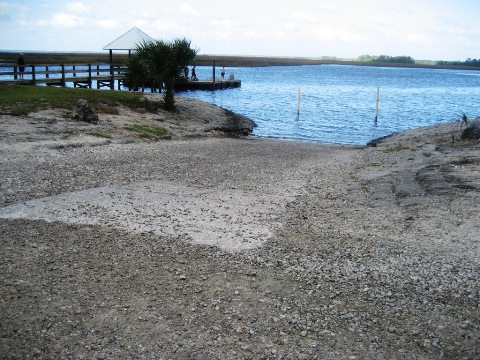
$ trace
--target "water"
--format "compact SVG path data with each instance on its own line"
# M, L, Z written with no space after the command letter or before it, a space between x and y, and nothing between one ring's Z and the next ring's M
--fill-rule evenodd
M471 119L480 116L480 71L431 69L373 67L341 65L310 65L304 66L237 68L227 68L227 75L232 71L237 79L242 79L242 87L238 88L212 92L206 91L186 92L182 95L207 101L251 118L258 125L252 133L256 136L330 143L355 144L365 144L372 139L387 135L398 131L461 119L462 113L466 113ZM197 75L200 79L212 77L212 67L196 67ZM380 97L378 121L375 125L376 86L380 86ZM301 98L300 113L297 112L298 88L301 88Z
M242 87L229 90L184 92L180 95L204 100L249 117L258 125L252 133L256 136L330 143L357 144L362 145L373 139L399 131L444 122L459 120L464 112L470 118L480 117L480 71L376 67L341 65L309 65L305 66L266 67L240 67L227 69L227 77L232 71L236 78L242 80ZM212 78L212 67L196 67L198 79ZM378 123L374 123L377 85L380 87L380 97ZM301 107L298 115L297 108L298 88L301 88ZM218 64L216 77L220 76L219 72L222 65Z

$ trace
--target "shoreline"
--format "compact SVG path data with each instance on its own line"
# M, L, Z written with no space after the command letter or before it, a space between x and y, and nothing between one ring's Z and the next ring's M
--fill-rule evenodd
M349 60L330 60L321 58L303 57L259 56L199 54L195 60L195 65L200 66L211 66L214 60L219 64L229 67L253 67L276 66L324 65L344 65L386 67L427 68L436 69L465 70L480 70L480 67L447 65L386 63L368 62ZM26 60L29 64L70 63L95 63L100 62L109 63L109 56L108 52L53 52L31 51L21 51L30 58ZM0 51L0 59L15 62L18 56L18 51ZM114 54L114 63L125 63L128 58L128 54Z
M324 358L401 359L478 358L480 329L480 253L478 211L480 200L480 158L478 141L451 141L461 130L458 123L442 124L393 134L372 148L276 140L252 137L228 138L204 122L212 116L225 117L216 106L190 99L180 114L146 116L121 109L120 115L100 115L99 126L73 122L62 111L45 110L23 118L1 115L0 152L1 199L0 214L0 293L0 352L14 358L114 358L146 357L167 358ZM161 123L172 127L172 140L145 141L124 130L125 123ZM97 136L109 131L110 139Z

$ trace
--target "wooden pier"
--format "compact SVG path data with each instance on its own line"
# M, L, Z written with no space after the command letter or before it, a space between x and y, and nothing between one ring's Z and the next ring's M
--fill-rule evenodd
M175 82L174 90L179 92L184 91L207 90L218 90L232 88L236 88L241 87L241 80L216 80L212 79L200 80L186 80L180 79Z
M105 88L121 90L124 85L126 65L100 64L27 64L23 72L20 72L18 64L0 64L0 68L6 69L9 71L0 71L0 84L20 84L41 85L66 87L68 82L76 88L91 88L95 84L97 89ZM184 79L178 79L175 83L175 91L218 90L232 88L237 88L241 86L241 80L233 79L216 79L211 79L194 80Z
M126 67L122 65L98 64L70 64L66 65L50 64L27 64L24 71L20 72L18 65L12 65L2 64L1 67L6 68L11 67L12 71L6 71L0 72L0 83L5 84L29 84L33 85L44 84L50 86L60 86L65 87L67 83L73 83L74 87L85 88L91 88L94 81L98 89L107 87L113 90L116 82L119 90L123 84Z

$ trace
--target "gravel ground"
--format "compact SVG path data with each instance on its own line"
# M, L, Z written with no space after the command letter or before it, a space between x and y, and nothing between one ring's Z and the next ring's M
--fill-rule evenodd
M397 134L378 143L376 147L360 148L250 138L236 139L207 137L154 142L111 138L109 142L94 140L79 133L66 141L47 131L42 138L9 129L1 139L0 154L1 195L0 200L0 358L29 358L106 359L114 358L183 359L480 359L480 243L478 219L480 191L478 142L452 143L452 133L458 134L459 124L448 124ZM30 116L29 123L48 125Z

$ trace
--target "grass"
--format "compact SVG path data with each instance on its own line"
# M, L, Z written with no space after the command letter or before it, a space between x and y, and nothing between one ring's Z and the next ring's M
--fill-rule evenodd
M403 151L410 150L412 149L408 146L403 144L396 144L398 145L391 146L382 150L386 153L391 153Z
M80 99L87 99L97 111L112 114L116 113L115 106L122 105L140 112L155 112L163 106L161 102L144 99L139 93L102 90L82 89L48 87L44 86L17 85L0 85L0 112L8 113L14 115L25 115L42 109L55 108L73 109L76 103Z
M143 138L152 139L156 139L164 137L167 133L167 130L164 128L159 126L149 125L134 124L134 125L127 126L126 129L132 131L139 133L139 136Z

